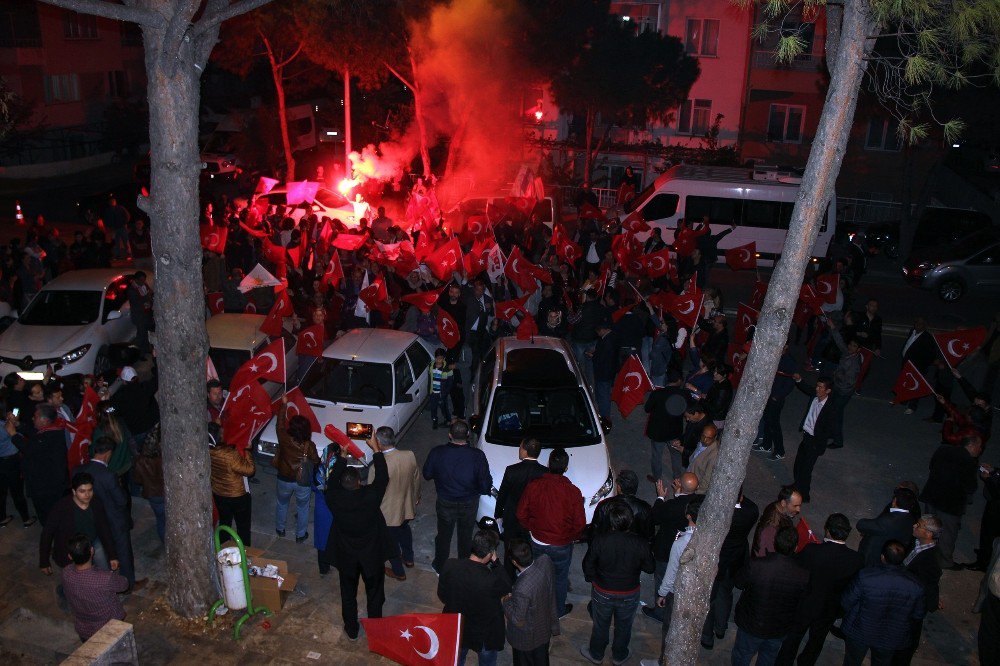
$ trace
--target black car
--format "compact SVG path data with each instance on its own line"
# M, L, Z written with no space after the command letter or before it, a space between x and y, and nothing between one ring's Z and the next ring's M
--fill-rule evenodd
M992 227L993 222L990 216L981 212L968 209L937 207L926 207L919 221L911 250L916 251L948 245L975 232ZM865 229L868 244L878 248L887 256L893 259L898 258L900 220L871 224Z

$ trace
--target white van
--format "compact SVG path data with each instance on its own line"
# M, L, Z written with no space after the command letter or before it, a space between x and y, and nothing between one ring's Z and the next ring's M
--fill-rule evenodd
M680 165L667 170L638 195L626 209L626 214L639 210L649 226L661 228L665 242L671 242L679 219L684 218L690 223L700 222L707 216L711 223L712 233L717 234L736 223L736 229L721 240L719 245L722 250L755 242L759 261L770 264L781 254L799 187L800 179L775 172L744 168ZM825 257L835 230L835 205L828 208L812 252L814 258Z
M540 441L543 449L538 461L545 466L553 447L564 447L571 459L566 475L583 493L586 518L590 523L597 504L614 492L614 481L605 434L592 397L578 368L572 351L563 339L538 336L528 340L519 340L513 337L500 338L486 354L475 376L475 414L471 420L476 444L486 455L493 480L491 495L481 495L477 517L494 515L497 493L507 467L518 462L519 445L524 438L534 437Z

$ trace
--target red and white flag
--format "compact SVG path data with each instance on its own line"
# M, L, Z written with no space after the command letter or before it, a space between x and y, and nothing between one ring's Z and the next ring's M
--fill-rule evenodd
M435 250L426 257L424 261L430 271L438 280L445 281L451 278L453 272L458 271L463 266L462 257L463 254L457 238L453 238Z
M654 389L638 357L632 353L619 371L614 383L611 398L618 406L622 416L626 419L637 406L644 403L648 393Z
M200 234L201 244L204 249L220 254L223 254L227 242L228 228L224 226L206 225L200 225Z
M368 237L364 235L343 233L339 233L331 242L331 246L335 248L347 251L355 251L365 244Z
M401 301L408 303L416 307L420 311L426 314L430 312L438 301L442 292L447 286L438 289L414 293L402 296Z
M248 381L237 376L231 385L231 392L223 408L226 417L222 420L224 441L236 447L242 452L248 448L252 439L273 415L269 396L260 383L252 378ZM241 381L237 382L238 377Z
M681 323L689 329L694 327L700 317L702 308L703 298L703 293L696 287L683 294L677 295L669 294L670 298L669 303L666 309Z
M506 321L510 321L515 316L520 316L528 312L524 309L530 295L525 295L520 298L501 302L495 302L495 316L499 319Z
M578 209L578 219L585 219L596 220L601 222L605 222L606 218L603 212L597 207L585 202Z
M920 398L934 393L933 389L927 380L914 365L911 361L906 361L895 383L893 390L896 397L895 403L901 403Z
M439 308L436 320L436 326L439 337L446 348L450 349L456 346L461 340L461 334L456 321L445 309Z
M862 364L855 385L855 391L859 392L864 380L867 376L869 372L871 363L874 357L874 353L870 350L864 347L859 346L859 352L862 356Z
M380 311L384 316L388 317L391 312L391 307L388 301L388 294L383 276L379 276L366 287L361 290L358 297L367 307L371 311Z
M737 310L735 328L733 334L733 339L736 344L741 346L746 342L750 328L756 325L759 315L759 311L743 303L739 303Z
M987 332L984 326L968 329L960 329L953 331L934 334L935 339L946 362L953 368L957 367L963 360L975 352L985 341Z
M669 274L673 275L675 272L675 266L672 261L669 247L664 249L642 256L645 273L651 278L657 278Z
M725 260L728 266L733 270L757 269L756 247L756 243L752 242L748 244L725 250Z
M339 446L349 455L360 461L365 460L365 454L357 444L341 430L337 428L332 424L329 424L324 427L323 432L326 437Z
M296 351L297 355L316 357L322 356L324 350L325 336L325 328L324 324L320 323L301 329L298 335L296 345Z
M207 306L211 314L214 315L224 312L224 298L222 292L212 292L206 295L206 300Z
M300 388L296 387L285 393L285 398L289 401L285 404L286 414L286 419L290 420L292 417L297 415L305 417L310 423L311 431L317 433L321 432L321 428L314 412L305 397ZM271 405L275 413L282 407L280 398Z
M504 274L523 292L528 293L532 293L538 289L535 272L532 269L536 267L524 257L519 247L515 245L512 250L510 255L507 260L504 270Z
M754 283L754 287L750 301L750 306L758 311L762 307L768 286L765 282L758 280Z
M370 651L383 656L403 666L457 666L460 650L460 641L462 633L462 616L458 614L405 614L380 618L364 618L360 620L365 630Z
M282 384L286 382L286 372L284 338L279 336L261 349L259 353L254 356L240 367L234 375L232 385L237 387L244 383L256 382L257 378Z
M283 290L279 292L275 301L260 327L260 331L272 337L276 337L282 334L284 318L290 316L294 313L287 290Z
M496 283L500 276L504 274L506 260L500 247L494 242L484 256L485 258L486 270L491 282Z
M336 288L344 277L344 272L340 260L338 251L334 250L327 265L322 277L322 285Z
M525 313L521 319L521 321L516 330L516 338L520 340L527 340L531 339L539 334L539 330L534 318L530 313Z
M838 295L839 285L839 275L832 273L828 273L823 275L817 276L815 290L817 295L826 303L831 304L835 303Z

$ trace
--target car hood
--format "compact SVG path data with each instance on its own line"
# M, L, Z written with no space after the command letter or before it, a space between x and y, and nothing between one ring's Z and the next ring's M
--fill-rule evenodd
M15 356L25 356L29 355L40 358L62 355L79 346L93 341L90 332L95 323L78 326L26 326L16 322L0 335L0 355Z
M346 424L350 422L369 423L377 430L381 426L391 426L393 413L391 407L355 407L347 405L341 405L310 400L309 403L312 408L320 426L320 433L314 433L312 440L317 449L317 453L321 455L330 441L322 431L330 423L342 431L346 431ZM271 419L261 432L260 439L267 442L277 443L276 426L276 417ZM366 456L365 463L371 463L372 452L362 440L354 440Z
M565 449L570 457L569 467L566 474L570 481L580 489L583 495L585 507L589 516L593 508L590 504L590 500L607 479L609 467L609 460L607 446L603 443L569 448ZM494 487L498 489L507 467L518 462L518 447L484 443L481 446L488 459ZM539 458L540 464L547 465L552 448L543 448Z

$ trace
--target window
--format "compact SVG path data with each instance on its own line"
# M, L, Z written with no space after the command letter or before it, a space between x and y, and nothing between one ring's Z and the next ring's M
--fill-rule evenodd
M719 29L720 24L719 20L711 19L687 19L686 36L686 53L690 55L714 57L718 55Z
M324 357L320 357L311 366L299 386L306 398L361 405L388 406L392 404L392 365Z
M120 70L108 71L108 93L111 98L123 98L128 96L128 92L127 77L125 71Z
M742 199L735 199L716 197L687 196L686 200L685 219L693 221L699 221L707 217L711 223L722 224L742 224L742 213L743 203Z
M431 360L431 356L419 342L414 342L406 351L415 375L418 376L430 367Z
M92 323L98 319L102 295L102 291L82 290L42 290L31 302L18 319L19 324L27 326L78 326Z
M675 194L658 194L644 207L642 212L644 220L659 220L673 217L676 213L679 201L679 195Z
M515 447L526 437L535 437L546 445L557 445L567 448L600 443L600 433L591 411L583 389L579 387L548 389L539 389L499 386L494 393L487 426L487 440L492 443Z
M974 265L991 266L996 265L1000 256L1000 247L993 247L982 252L969 260L969 265Z
M703 135L707 133L710 127L711 109L711 100L696 99L694 100L686 100L681 104L678 122L678 133L684 134Z
M771 104L768 126L768 141L782 143L801 143L805 110L805 106L798 106Z
M98 37L97 28L97 20L96 16L78 13L71 11L65 11L63 14L63 26L65 39L95 39Z
M901 147L901 141L898 133L899 125L897 119L891 118L889 119L870 119L865 144L865 149L870 150L898 151Z
M396 395L396 400L399 401L401 396L407 392L414 382L413 373L405 355L403 355L394 362L394 372Z
M76 74L64 74L62 75L46 75L44 78L44 99L47 104L76 101L80 100L78 78Z

